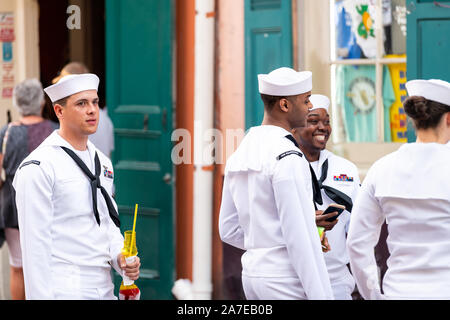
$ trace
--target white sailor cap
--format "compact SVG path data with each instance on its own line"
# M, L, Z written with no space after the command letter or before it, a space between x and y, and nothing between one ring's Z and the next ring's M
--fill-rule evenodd
M274 96L292 96L302 94L312 90L312 73L309 71L298 72L290 68L284 67L272 71L268 74L258 74L259 90L260 93Z
M435 101L450 106L450 83L442 80L434 79L428 80L414 80L408 81L405 85L409 96L421 96L429 100Z
M329 104L330 106L330 101L328 97L324 95L316 94L312 94L309 99L311 103L314 106L309 110L311 111L317 109L323 108L324 109L328 112Z
M97 75L89 73L84 74L79 74L67 75L62 78L56 83L44 89L44 90L53 103L57 101L64 98L80 92L90 90L98 90L99 82L100 81Z

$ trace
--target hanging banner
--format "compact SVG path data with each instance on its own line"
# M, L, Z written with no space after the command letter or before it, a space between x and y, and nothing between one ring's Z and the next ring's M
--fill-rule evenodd
M346 11L350 14L352 22L352 30L356 37L356 42L361 48L364 54L368 58L375 58L376 56L375 22L375 0L345 0L343 4Z
M8 99L12 97L12 94L15 80L14 77L14 65L13 44L15 40L14 19L14 14L11 12L0 12L0 34L1 52L0 50L1 58L1 77L0 88L1 98Z

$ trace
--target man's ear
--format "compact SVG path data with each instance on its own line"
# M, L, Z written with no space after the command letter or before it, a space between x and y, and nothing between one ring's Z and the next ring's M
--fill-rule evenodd
M450 112L447 112L446 116L446 120L447 126L450 126Z
M62 106L59 104L55 104L53 107L55 113L59 120L60 119L63 117L63 106Z
M289 110L288 104L288 100L284 98L281 98L279 101L279 107L282 112L288 112Z

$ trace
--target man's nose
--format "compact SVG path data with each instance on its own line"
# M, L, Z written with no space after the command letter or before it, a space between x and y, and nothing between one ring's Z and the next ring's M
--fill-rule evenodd
M87 112L90 113L90 114L95 112L97 107L95 103L91 102L89 103L88 104Z

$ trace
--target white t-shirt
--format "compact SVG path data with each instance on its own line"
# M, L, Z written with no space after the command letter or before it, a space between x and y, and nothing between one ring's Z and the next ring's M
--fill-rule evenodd
M93 173L95 173L95 172L91 157L90 156L89 150L82 151L76 150L75 150L76 155L85 163L89 170Z
M320 172L318 172L319 168L319 161L317 160L318 161L310 162L310 164L313 169L317 179L320 179Z

